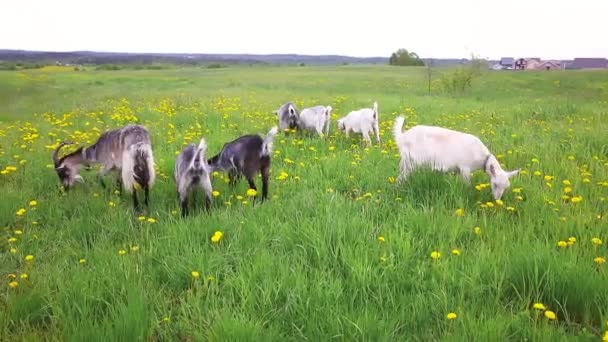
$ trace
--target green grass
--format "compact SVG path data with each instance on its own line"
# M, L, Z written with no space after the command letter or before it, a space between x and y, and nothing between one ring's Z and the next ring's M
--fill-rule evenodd
M467 95L447 96L434 87L433 95L426 95L425 69L345 66L341 67L275 67L65 72L41 69L0 73L0 171L12 166L17 169L0 176L0 275L0 340L76 340L99 341L169 340L441 340L486 341L509 340L597 340L608 327L608 264L595 264L595 257L607 257L608 139L608 72L499 72L482 75ZM181 220L172 177L175 154L184 143L206 138L212 155L226 142L244 133L265 133L277 122L271 111L289 99L301 106L331 104L337 116L379 101L383 145L363 148L359 139L336 134L335 117L328 138L280 134L275 140L270 201L259 205L236 200L248 190L245 181L232 190L218 175L212 181L219 194L210 214L198 213ZM86 183L63 195L51 164L51 149L58 140L73 140L83 144L94 142L101 131L126 124L134 119L150 128L159 177L152 191L150 216L157 222L140 221L132 210L130 198L100 188L93 171L83 173ZM514 179L502 206L493 202L489 189L467 188L458 177L420 170L403 185L392 184L388 177L396 177L398 161L389 128L398 112L406 115L409 123L435 124L465 130L480 136L507 169L522 167L523 174ZM557 314L557 321L549 321L531 306L539 301ZM561 198L566 187L573 189L569 196L583 196L578 204ZM473 185L487 183L487 176L480 171L473 176ZM561 249L556 244L574 236L577 243ZM225 234L217 245L209 239L218 230ZM442 254L438 261L429 257L434 250ZM456 312L458 319L447 321L447 313ZM282 171L288 174L287 180L275 180ZM594 236L603 240L603 245L592 245ZM19 286L10 288L11 274Z

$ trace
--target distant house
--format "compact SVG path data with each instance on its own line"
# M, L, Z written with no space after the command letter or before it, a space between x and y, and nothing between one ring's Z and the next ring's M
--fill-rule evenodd
M545 61L541 62L538 66L538 69L543 70L559 70L563 69L563 65L560 61L554 60L548 60L550 61Z
M514 58L510 57L502 57L499 63L502 67L504 69L513 69L514 67L515 62Z
M599 69L608 68L608 60L605 58L575 58L571 66L569 66L573 69Z
M526 71L527 70L560 70L564 68L563 65L561 61L553 60L543 61L531 59L527 63Z
M520 58L515 61L515 70L525 70L527 67L527 59L523 58Z

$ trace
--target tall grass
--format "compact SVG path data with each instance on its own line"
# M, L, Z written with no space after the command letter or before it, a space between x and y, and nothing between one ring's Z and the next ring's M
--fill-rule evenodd
M12 96L0 106L0 169L1 217L0 272L4 280L0 293L0 340L328 340L545 340L568 339L596 340L605 331L608 317L608 265L593 261L606 256L608 179L607 124L608 83L605 72L487 73L464 96L426 95L425 70L345 66L341 67L188 69L129 71L46 72L31 70L0 73L0 89L10 89ZM331 104L337 117L379 101L382 146L364 147L358 137L347 139L332 125L328 139L283 133L275 139L269 202L256 204L246 197L246 182L231 189L220 174L213 177L214 190L219 191L210 214L202 212L181 220L172 177L175 154L183 144L206 137L211 155L229 140L246 133L265 133L277 120L272 111L289 99L301 106ZM56 141L69 139L84 144L93 142L101 131L137 120L151 131L159 176L151 195L151 209L141 217L132 211L130 199L98 185L94 171L82 173L86 182L67 194L61 191L49 157ZM420 170L404 184L393 184L399 159L389 130L397 113L406 114L408 124L437 124L478 134L507 168L523 168L500 204L492 201L485 173L473 174L473 187L466 187L458 177ZM540 302L557 315L553 322L532 306ZM218 244L209 240L217 230L225 234ZM453 321L445 318L450 311L458 315ZM437 260L430 258L433 251L441 253Z

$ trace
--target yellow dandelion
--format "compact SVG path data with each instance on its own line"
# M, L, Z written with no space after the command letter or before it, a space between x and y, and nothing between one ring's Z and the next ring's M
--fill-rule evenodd
M12 282L8 282L10 283L8 284L10 288L14 289L18 287L19 283L18 285L18 282L14 281L10 281Z
M568 238L568 244L571 245L575 244L577 241L576 237L571 236L571 237Z
M29 206L31 207L35 207L37 206L37 202L36 200L32 200L29 202Z
M571 202L574 203L578 203L582 201L583 199L583 197L581 196L575 196L571 198Z
M249 197L255 197L257 194L257 190L251 188L247 190L246 195Z
M212 191L212 195L213 197L217 197L220 196L220 192L218 191L214 191L216 190Z
M433 260L437 260L441 258L441 256L440 252L436 251L434 251L431 253L431 257Z
M211 236L211 241L214 243L219 243L221 240L223 236L223 233L220 231L216 231L212 237Z
M395 184L396 182L396 181L395 177L389 176L387 179L388 183L391 184Z
M601 245L603 243L601 239L596 237L593 237L595 238L591 238L593 239L591 240L594 245Z
M455 256L459 256L461 255L461 251L458 249L453 249L451 252L451 254Z
M382 236L378 236L378 241L383 242L385 242L385 238Z
M474 232L476 235L480 235L481 233L482 232L480 227L479 226L475 226L477 227L474 227Z
M80 259L79 260L80 265L81 264L85 264L86 263L86 259L82 258Z
M10 248L9 252L12 254L16 254L17 253L17 249L15 248Z
M191 274L192 278L197 279L200 277L200 273L197 271L192 271Z
M24 280L29 278L29 275L26 273L22 273L20 276L21 279L25 279Z
M13 237L9 238L8 241L9 243L13 243L17 241L17 238Z
M146 219L146 217L144 216L138 216L138 220L141 221L145 221Z
M113 202L111 201L107 203L109 204L108 205L111 207L115 207L117 205Z
M21 216L25 215L26 211L26 209L22 208L20 208L16 213L17 216Z
M33 255L26 255L25 257L25 261L33 261L34 257Z
M499 199L499 200L494 201L496 202L496 205L501 206L505 205L504 204L504 203L503 201Z
M149 217L148 219L147 217L147 222L153 224L151 223L156 223L156 219L155 219L151 217Z
M540 176L543 174L539 171L535 171L534 174L534 176Z
M239 195L237 195L236 198L237 200L242 201L243 200L243 196Z
M606 259L603 257L596 257L595 259L594 257L594 262L599 265L600 264L602 264L606 262Z
M562 183L567 186L570 186L571 184L571 182L570 181L566 179L567 180L563 180Z
M556 319L556 315L553 311L549 310L547 310L544 312L544 316L549 320L554 320Z
M137 245L135 245L131 247L131 251L135 251L134 252L139 250L141 248Z
M126 251L122 249L118 251L118 254L121 255L125 255L126 253Z
M464 216L464 209L460 208L458 209L453 213L457 216L460 217Z
M570 187L565 187L563 190L564 193L567 194L572 192L572 188Z
M567 247L568 245L569 244L565 241L561 240L557 243L558 247L563 248Z
M448 316L446 316L448 320L455 320L457 318L457 314L453 312L451 312L446 315Z
M534 309L543 311L547 309L546 308L544 304L542 303L534 303L533 307Z

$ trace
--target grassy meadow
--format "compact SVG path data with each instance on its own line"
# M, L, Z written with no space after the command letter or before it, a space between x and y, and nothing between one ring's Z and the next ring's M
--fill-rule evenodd
M275 341L298 340L323 341L448 340L479 341L567 340L600 341L608 328L608 201L608 71L489 72L474 81L472 91L455 97L441 92L436 78L428 96L425 69L375 66L345 66L337 67L232 67L221 69L194 68L138 71L76 71L60 68L0 72L0 276L0 340L144 341ZM329 138L282 133L275 138L269 201L259 204L248 198L245 180L232 189L222 174L212 177L216 197L210 213L194 212L187 219L181 219L172 175L176 154L185 144L207 138L210 156L226 142L247 133L265 134L277 121L272 112L289 99L301 107L324 104L335 108ZM86 181L67 194L62 192L51 161L52 150L62 139L90 145L102 131L135 122L145 125L151 133L157 168L157 182L151 192L151 209L142 214L133 212L130 197L99 186L93 170L81 172ZM507 169L523 169L499 202L493 201L487 177L481 170L474 174L471 188L464 185L460 177L421 170L402 184L395 184L399 161L391 133L392 121L399 114L406 115L408 127L417 123L444 126L477 134ZM337 131L334 120L352 110L371 106L374 100L379 102L382 146L364 146L357 135L348 139Z

